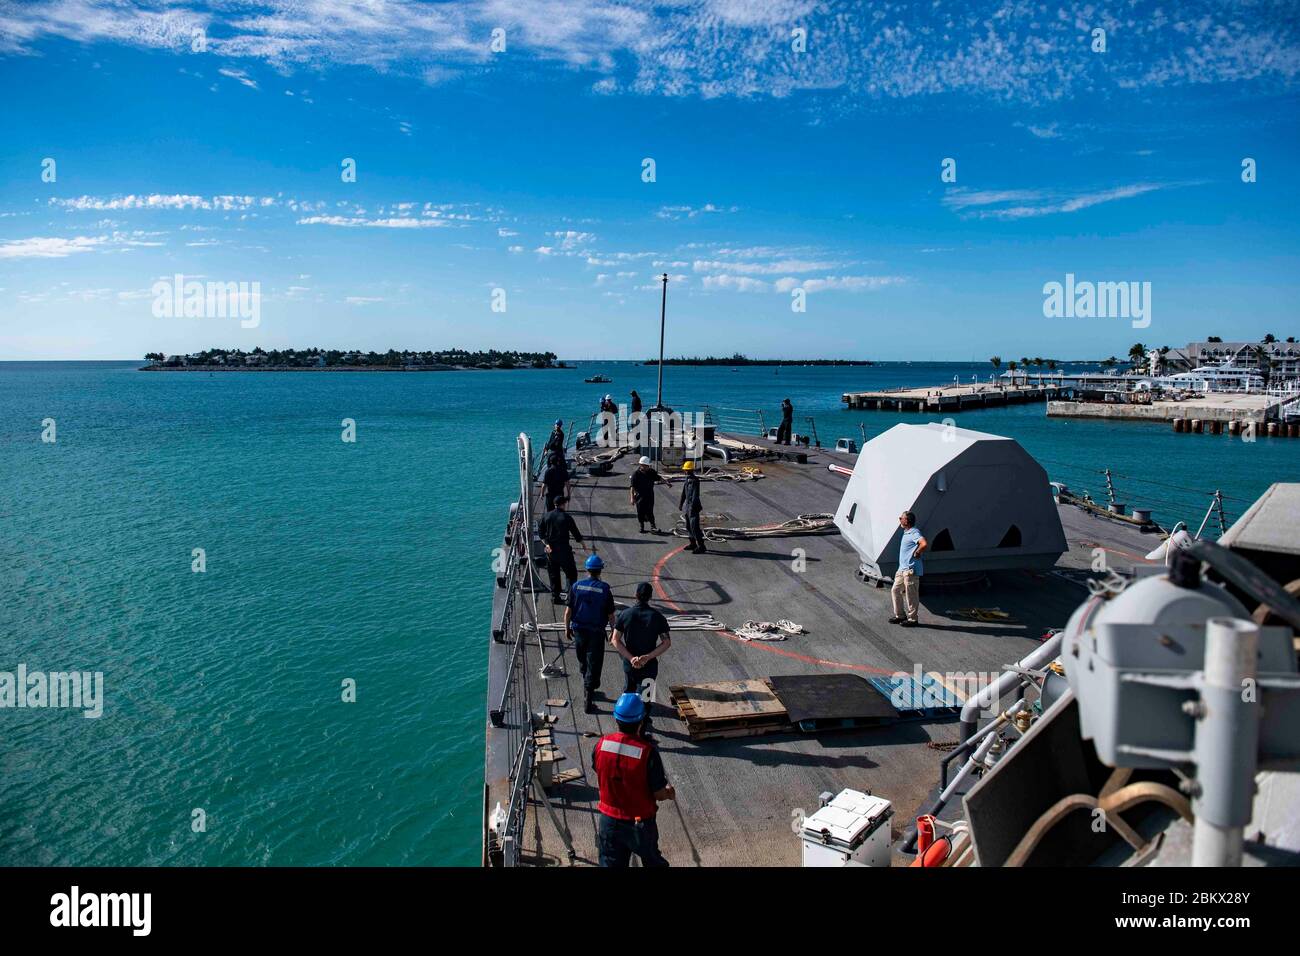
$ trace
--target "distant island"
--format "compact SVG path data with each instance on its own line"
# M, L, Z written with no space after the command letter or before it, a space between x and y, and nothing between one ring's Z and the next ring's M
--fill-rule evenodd
M730 367L747 366L833 366L838 367L861 366L873 366L875 362L868 360L824 359L752 359L737 353L730 357L687 357L665 358L662 363L666 366L726 366ZM643 364L649 366L657 366L659 362L658 358L646 360Z
M319 349L264 350L259 347L248 352L238 349L212 349L185 355L165 355L161 353L148 353L143 357L151 364L141 367L145 371L201 370L218 371L282 371L286 370L385 371L449 371L474 369L567 368L553 352L485 351L469 351L458 349L439 351L389 351L385 353Z

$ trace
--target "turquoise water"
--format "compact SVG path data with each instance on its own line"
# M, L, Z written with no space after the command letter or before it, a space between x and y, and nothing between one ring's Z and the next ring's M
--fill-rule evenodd
M475 864L479 854L484 676L492 584L491 556L516 487L513 438L524 427L540 442L553 418L589 414L605 390L622 400L633 386L653 402L655 370L624 363L585 363L574 370L440 373L139 373L132 363L0 363L0 569L4 586L1 670L99 670L105 674L105 716L92 721L71 710L0 710L0 864ZM1060 480L1103 494L1100 467L1162 484L1116 479L1129 504L1154 505L1159 518L1199 523L1213 488L1223 488L1235 515L1272 481L1300 478L1300 442L1175 435L1164 425L1048 420L1037 404L959 414L959 425L1017 437ZM986 377L988 365L920 364L853 368L667 369L665 398L681 411L706 403L764 409L773 421L782 397L814 416L823 442L923 417L842 410L841 391ZM357 422L355 445L339 440L344 417ZM206 549L207 572L191 572L193 548ZM56 443L39 440L45 418L56 420ZM357 702L341 701L341 682L356 680ZM610 387L581 383L596 370L615 379ZM207 832L191 832L193 809L206 812Z

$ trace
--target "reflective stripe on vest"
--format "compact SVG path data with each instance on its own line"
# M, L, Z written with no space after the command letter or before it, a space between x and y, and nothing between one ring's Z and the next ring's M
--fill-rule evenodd
M617 741L612 739L607 738L602 740L600 750L617 754L639 760L643 755L644 751L644 747L635 746Z
M607 735L598 742L595 759L600 795L598 810L605 815L622 820L652 819L657 811L657 804L649 790L649 745L633 736L619 732Z

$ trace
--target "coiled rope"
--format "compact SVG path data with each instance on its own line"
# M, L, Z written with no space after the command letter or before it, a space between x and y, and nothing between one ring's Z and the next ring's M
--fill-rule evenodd
M696 476L702 481L723 481L744 482L757 480L765 477L761 470L752 466L747 466L738 471L725 469L714 465L695 469ZM669 482L682 481L687 477L683 474L674 474L666 477Z
M762 538L839 533L834 522L834 515L826 513L800 514L787 521L754 526L739 526L735 527L713 526L703 528L704 538L710 541L745 540ZM672 532L677 537L689 537L684 519L679 518Z
M1107 577L1103 579L1087 578L1085 583L1091 595L1096 596L1114 596L1123 592L1130 581L1112 569L1107 572Z
M783 641L787 639L787 635L794 635L806 633L804 627L787 619L781 619L775 622L759 621L747 621L744 625L732 632L743 641Z

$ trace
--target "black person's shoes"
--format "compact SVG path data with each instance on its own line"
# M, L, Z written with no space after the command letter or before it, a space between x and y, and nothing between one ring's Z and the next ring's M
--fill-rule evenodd
M888 623L897 625L903 623L905 619L901 617L896 616L892 616L888 619Z

